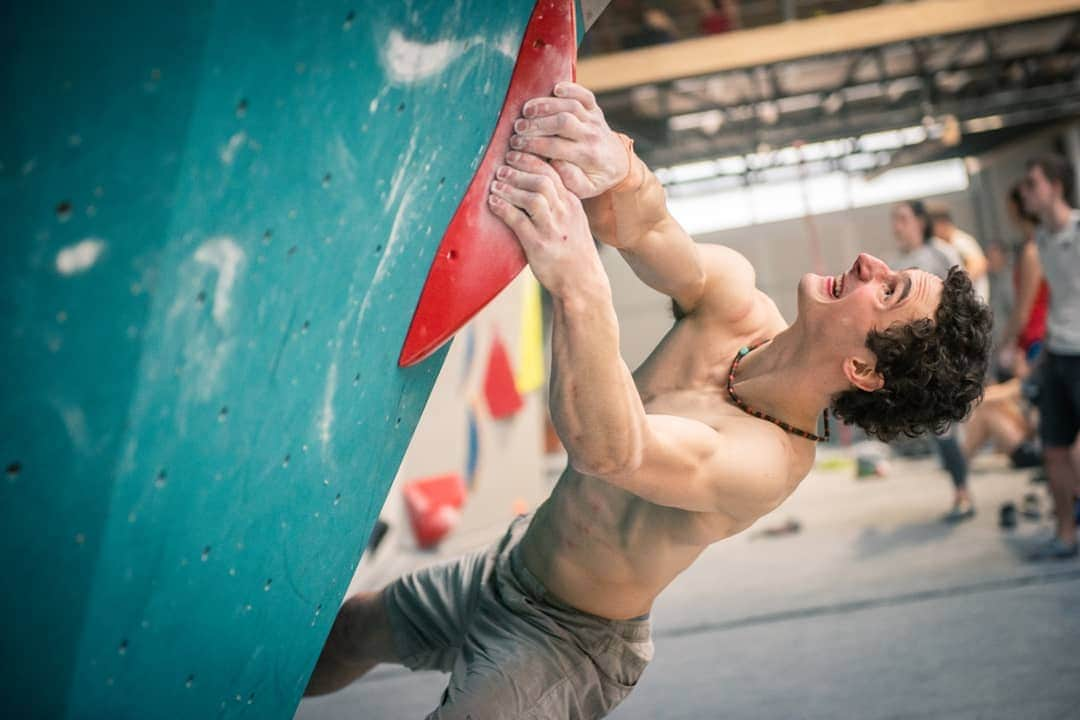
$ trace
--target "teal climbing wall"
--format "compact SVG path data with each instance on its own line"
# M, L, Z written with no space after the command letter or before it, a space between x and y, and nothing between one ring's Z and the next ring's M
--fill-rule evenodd
M395 362L433 252L484 150L505 93L531 1L417 0L410 2L192 2L181 3L17 2L3 10L4 113L0 123L0 191L4 257L0 295L3 348L1 462L3 583L3 705L7 717L291 717L442 361L441 352L416 368L399 370Z

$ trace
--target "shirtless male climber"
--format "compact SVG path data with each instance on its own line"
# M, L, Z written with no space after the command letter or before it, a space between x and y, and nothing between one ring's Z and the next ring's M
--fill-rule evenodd
M454 561L403 576L379 592L356 594L340 610L307 688L308 695L334 692L383 662L452 673L440 704L428 718L602 718L630 693L653 654L648 614L656 596L710 544L741 532L785 500L813 466L818 419L828 410L882 439L935 430L964 417L981 394L990 341L990 312L977 300L967 275L955 267L944 281L920 270L896 271L865 253L835 278L806 273L798 284L798 316L789 327L772 301L755 287L754 270L744 257L722 246L696 244L669 214L661 185L622 137L610 131L592 93L577 84L560 83L552 96L527 101L489 197L490 209L514 231L536 276L554 299L550 411L570 461L549 498L530 516L519 516L495 545ZM618 250L644 283L672 298L678 319L648 359L632 374L619 355L619 322L593 236Z

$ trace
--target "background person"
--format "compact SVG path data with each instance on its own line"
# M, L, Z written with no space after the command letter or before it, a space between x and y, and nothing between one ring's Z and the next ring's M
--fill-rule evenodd
M1031 555L1033 560L1073 558L1078 554L1074 508L1080 485L1080 468L1071 449L1080 433L1080 214L1070 206L1075 180L1074 169L1066 159L1057 155L1045 155L1030 160L1021 188L1023 207L1040 219L1035 239L1043 272L1049 287L1049 299L1044 356L1040 376L1040 433L1044 450L1044 461L1055 508L1056 534Z
M1025 209L1019 183L1011 189L1005 201L1011 223L1020 236L1014 257L1013 284L1014 302L1004 322L998 342L998 366L1012 375L1019 373L1016 367L1017 361L1023 361L1030 365L1038 356L1044 340L1049 302L1049 287L1044 276L1035 239L1039 218Z
M968 233L961 230L955 225L949 210L943 207L931 208L933 234L956 249L979 295L984 302L989 301L989 279L987 275L987 259L977 240Z
M915 267L939 277L947 277L952 267L963 267L963 260L955 248L934 235L932 218L922 200L910 200L899 203L893 207L891 215L893 232L898 250L895 267ZM953 506L943 518L946 522L957 522L973 518L975 510L968 484L968 463L955 427L933 437L943 465L950 476L954 489Z

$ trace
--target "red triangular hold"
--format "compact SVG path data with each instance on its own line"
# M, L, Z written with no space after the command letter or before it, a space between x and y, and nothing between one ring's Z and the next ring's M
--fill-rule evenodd
M460 511L465 501L465 487L461 477L455 473L442 475L408 481L403 487L403 494L410 521L418 546L425 549L434 547L452 530L460 518Z
M573 79L576 48L574 0L538 0L525 31L505 100L486 152L444 235L432 263L399 358L400 367L410 366L426 358L455 333L505 287L525 266L525 258L520 245L510 230L489 210L486 199L495 171L507 151L513 123L519 117L524 103L534 97L550 95L556 82Z
M484 382L484 391L490 414L494 419L504 419L517 413L524 404L517 390L514 375L507 350L500 337L496 334L491 347Z

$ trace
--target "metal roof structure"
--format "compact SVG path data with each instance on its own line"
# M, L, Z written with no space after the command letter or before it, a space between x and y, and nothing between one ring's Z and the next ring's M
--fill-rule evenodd
M926 1L850 12L840 16L789 23L785 25L606 56L580 63L579 79L595 87L610 124L634 137L640 154L651 166L661 168L737 155L768 155L784 148L844 140L847 150L826 153L834 164L850 153L868 151L859 138L908 128L907 139L877 155L876 166L982 151L1009 137L1080 113L1080 3L1055 0L1010 4L971 0ZM680 67L694 71L714 66L721 69L689 77L675 77ZM701 53L722 52L743 47L740 57L703 57ZM639 80L618 70L640 62ZM825 54L795 56L804 49L833 49ZM755 38L771 47L756 47Z

